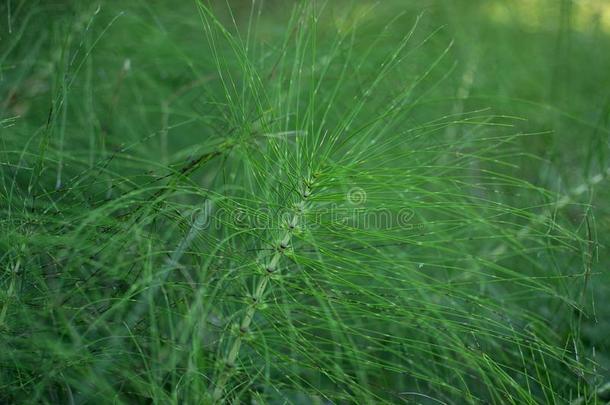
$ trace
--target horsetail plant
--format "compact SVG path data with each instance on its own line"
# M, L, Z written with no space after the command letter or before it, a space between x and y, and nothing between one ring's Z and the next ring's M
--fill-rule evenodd
M262 274L255 283L256 287L251 296L252 303L247 307L240 323L236 325L234 329L238 331L230 343L226 352L226 356L223 360L220 370L220 374L216 380L212 397L215 402L220 401L224 396L227 382L236 366L236 361L239 354L244 336L251 333L251 325L256 312L257 307L264 304L265 293L269 289L272 282L272 276L276 276L281 273L281 259L286 253L290 246L294 232L297 231L301 217L307 209L308 200L312 192L312 188L316 185L311 181L306 181L303 186L303 192L300 194L301 200L294 205L294 212L289 220L286 221L285 230L283 234L274 245L273 251L270 260L268 256L262 255L258 264L257 262L258 267L263 269Z
M460 43L455 26L443 27L438 18L450 20L452 5L437 2L313 0L290 2L291 7L274 7L275 2L198 0L192 3L67 2L70 12L43 3L29 8L24 1L10 1L11 33L0 32L0 87L8 96L0 98L0 193L0 261L4 290L0 310L0 403L117 403L384 404L405 403L482 404L595 403L607 395L602 365L607 347L592 338L602 321L591 298L604 292L597 281L598 219L585 196L605 183L607 164L573 187L547 188L541 178L548 162L523 145L546 142L549 134L526 120L473 97L497 78L486 73L485 56ZM420 14L429 2L431 14Z

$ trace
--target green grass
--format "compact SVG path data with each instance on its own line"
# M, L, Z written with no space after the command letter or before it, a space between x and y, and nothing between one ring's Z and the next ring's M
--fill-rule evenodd
M609 26L588 24L603 3L578 6L570 1L431 1L233 2L34 2L12 0L0 6L0 124L0 285L0 400L5 403L237 403L282 404L472 403L523 404L605 403L610 375L607 236L610 225L608 142Z

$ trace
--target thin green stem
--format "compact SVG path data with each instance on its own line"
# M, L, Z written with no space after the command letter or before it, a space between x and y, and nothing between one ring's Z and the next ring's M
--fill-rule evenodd
M226 355L222 361L220 374L216 381L212 397L214 403L223 403L226 386L236 367L236 363L244 340L250 332L252 322L256 313L257 307L261 304L269 286L271 277L278 273L281 260L291 243L294 232L298 227L300 218L303 214L306 208L307 200L311 194L312 183L308 182L305 186L300 200L296 205L296 211L287 224L287 228L275 247L275 251L271 259L268 263L259 263L258 265L264 269L265 274L259 278L252 296L252 303L246 310L244 315L239 324L237 335L230 345Z

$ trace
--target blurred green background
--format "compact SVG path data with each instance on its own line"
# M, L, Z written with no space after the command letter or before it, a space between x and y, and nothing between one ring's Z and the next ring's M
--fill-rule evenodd
M521 155L506 172L558 193L559 209L584 236L587 232L586 213L595 238L593 276L587 294L591 296L590 315L584 321L583 338L590 348L595 348L600 373L608 380L610 363L610 278L608 274L610 226L610 2L603 0L353 0L332 0L318 3L325 10L319 23L320 47L324 48L326 38L359 21L356 50L383 36L377 51L381 54L390 50L421 16L413 36L420 45L403 65L402 79L416 79L434 65L420 87L420 103L406 122L414 126L444 116L482 110L517 118L515 126L527 136L519 137L517 145L503 146ZM4 0L0 6L0 138L4 144L2 174L7 176L13 158L7 151L16 140L3 137L9 130L24 144L31 141L44 127L62 82L69 82L70 94L57 119L65 121L54 140L58 149L67 145L92 163L128 145L138 144L133 153L148 161L173 162L205 144L215 131L214 110L207 97L220 91L212 78L217 68L212 63L194 1L54 1ZM256 1L258 17L254 55L271 73L274 61L266 59L282 41L293 1ZM218 16L241 33L247 32L253 4L250 0L216 2ZM136 160L121 164L135 174L144 170ZM464 128L455 128L450 136L459 137ZM160 131L161 135L148 142L145 137ZM361 71L352 71L356 87ZM566 263L578 270L581 262ZM371 66L376 62L376 54L371 54ZM145 170L156 170L148 162Z

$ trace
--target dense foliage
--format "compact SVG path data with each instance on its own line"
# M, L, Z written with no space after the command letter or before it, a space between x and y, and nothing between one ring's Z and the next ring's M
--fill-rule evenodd
M607 253L610 208L608 190L610 11L602 2L542 1L340 1L118 2L39 2L11 0L0 6L0 253L2 296L0 303L0 401L7 403L422 403L581 403L607 402L610 358Z

